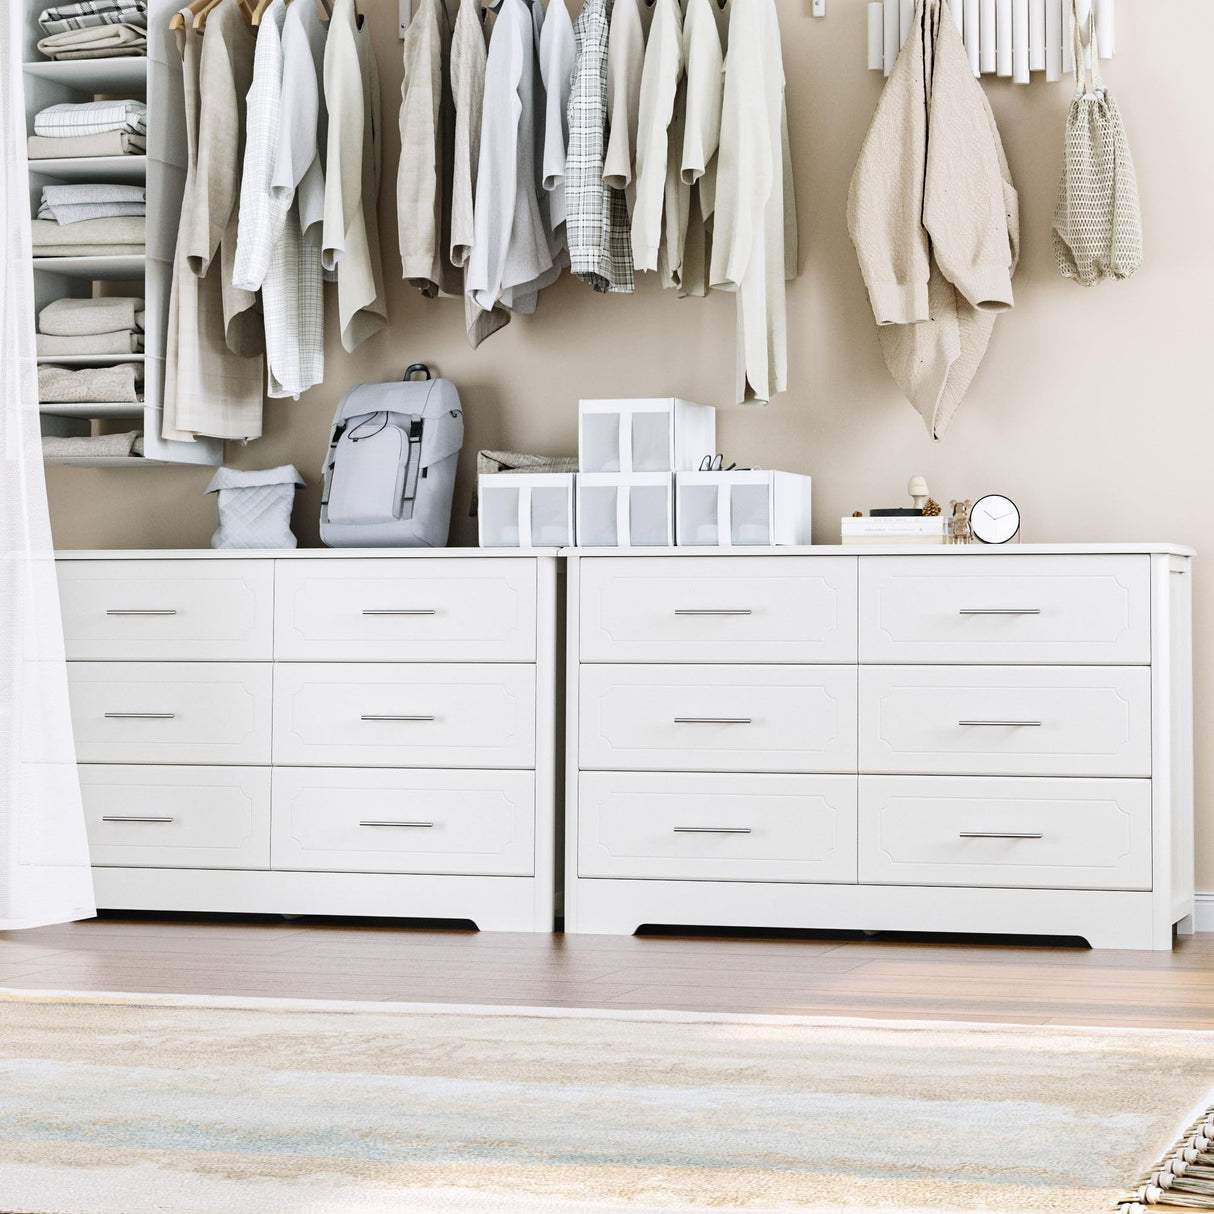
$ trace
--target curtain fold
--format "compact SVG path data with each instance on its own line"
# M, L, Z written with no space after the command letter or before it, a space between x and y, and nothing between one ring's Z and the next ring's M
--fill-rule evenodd
M30 207L25 160L21 6L18 0L0 0L0 153L3 157L3 182L0 191L0 226L5 246L0 266L0 931L92 917L95 907L68 703L63 639L41 450L34 340L34 290L31 264Z

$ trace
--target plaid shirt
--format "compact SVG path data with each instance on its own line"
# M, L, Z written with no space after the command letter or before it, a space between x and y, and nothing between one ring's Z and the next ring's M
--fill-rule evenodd
M39 15L38 24L47 35L111 24L127 24L147 29L146 0L80 0L80 2L48 8Z
M607 63L609 30L613 0L587 0L574 26L576 57L568 108L568 147L565 176L566 224L571 271L599 292L633 293L634 287L630 229L624 193L605 185L602 179L607 138Z
M51 106L37 113L34 120L34 133L39 136L70 137L101 134L111 131L126 131L139 135L146 135L146 103L133 100L113 100L82 103L62 103Z

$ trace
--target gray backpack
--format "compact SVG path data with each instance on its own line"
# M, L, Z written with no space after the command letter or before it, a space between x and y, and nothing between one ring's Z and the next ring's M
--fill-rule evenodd
M329 547L443 547L448 539L457 462L464 436L463 415L457 390L449 380L431 378L429 368L417 363L406 371L403 383L363 384L346 393L336 412L324 467L320 527L321 541ZM423 382L411 379L416 371L426 374Z

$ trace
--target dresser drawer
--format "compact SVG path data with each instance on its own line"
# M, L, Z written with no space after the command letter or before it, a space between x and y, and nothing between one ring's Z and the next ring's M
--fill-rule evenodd
M865 776L860 778L859 881L866 884L1121 890L1145 890L1151 888L1151 782L1144 780L1027 779Z
M529 662L536 660L537 572L534 560L477 558L469 559L345 558L330 560L279 560L276 575L276 655L279 660L315 661L468 662L474 661Z
M862 772L998 775L1151 776L1151 675L1147 667L933 666L864 666L860 672L860 768Z
M239 869L268 869L270 858L270 772L268 768L165 766L116 766L83 764L79 770L92 863L101 866Z
M288 664L275 666L274 757L275 764L389 767L533 768L535 748L535 670L525 665L386 665Z
M860 661L865 662L1117 664L1148 664L1151 659L1149 556L1020 556L1012 553L967 555L860 558Z
M528 876L534 872L534 776L527 772L335 770L320 768L276 769L273 798L273 868L311 871Z
M856 772L856 667L819 666L620 666L583 666L580 672L579 764L583 769L749 772Z
M582 773L579 786L578 865L581 877L848 883L856 881L856 777L827 776Z
M133 763L264 764L270 762L272 668L270 664L236 663L130 663L70 662L68 668L71 713L78 760L83 763Z
M704 662L844 663L856 661L856 563L855 558L731 557L587 558L580 560L580 655L584 662Z
M273 562L266 560L61 560L57 567L67 659L107 661L270 660L273 655Z

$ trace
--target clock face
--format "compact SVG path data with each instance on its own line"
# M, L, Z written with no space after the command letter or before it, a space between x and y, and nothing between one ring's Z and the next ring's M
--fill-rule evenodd
M1019 530L1021 521L1019 512L1014 502L1005 496L994 494L978 499L971 511L970 520L975 537L986 544L1003 544L1015 537Z

